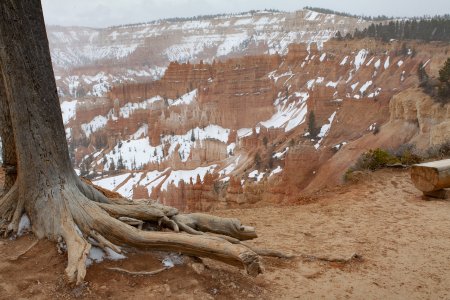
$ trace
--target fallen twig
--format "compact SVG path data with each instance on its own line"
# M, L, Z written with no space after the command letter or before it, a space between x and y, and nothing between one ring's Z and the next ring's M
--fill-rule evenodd
M155 275L160 273L170 268L166 267L152 271L136 271L136 272L116 267L108 268L110 270L111 270L124 273L131 275Z
M362 259L362 256L356 253L353 253L350 257L346 258L337 258L329 257L325 256L325 257L309 255L300 255L305 259L311 261L319 260L320 261L330 262L343 263L347 263L353 260L357 260Z

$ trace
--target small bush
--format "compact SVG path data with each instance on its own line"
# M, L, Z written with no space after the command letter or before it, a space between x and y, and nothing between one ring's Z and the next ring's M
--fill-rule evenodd
M422 157L418 155L415 146L410 144L405 144L400 147L394 151L388 151L378 148L374 150L370 150L366 152L361 155L353 166L348 169L344 175L344 182L354 181L355 177L355 172L366 171L374 171L385 167L389 165L398 164L407 165L411 165L419 163L422 161ZM450 155L450 142L448 150Z
M401 164L406 165L411 165L419 163L423 160L421 156L419 155L415 145L411 144L404 144L397 149L397 150L392 153L391 154L397 158Z
M427 158L432 159L441 159L445 158L450 157L450 141L446 141L448 142L438 145L434 146L428 149L426 154Z
M378 148L374 150L370 150L367 152L362 154L358 159L356 163L353 168L355 170L369 170L373 171L384 167L389 164L394 164L400 162L398 158L392 155L383 149Z

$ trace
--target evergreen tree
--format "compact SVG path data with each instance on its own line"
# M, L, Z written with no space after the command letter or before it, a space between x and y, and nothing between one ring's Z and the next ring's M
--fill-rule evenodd
M439 71L439 79L440 83L438 91L439 95L439 101L443 103L449 103L450 101L450 57L449 57L444 64L444 65Z
M261 165L261 157L258 151L255 155L254 160L256 168L256 169L260 169Z
M117 166L117 170L124 170L125 168L121 154L120 153Z
M318 132L318 130L316 126L315 114L314 111L311 111L309 115L308 124L308 130L310 134L311 137L314 138L317 136Z
M443 83L447 83L448 84L450 80L450 57L449 57L444 64L444 65L439 71L439 81Z
M264 135L263 142L264 146L267 147L268 142L268 138L265 136Z

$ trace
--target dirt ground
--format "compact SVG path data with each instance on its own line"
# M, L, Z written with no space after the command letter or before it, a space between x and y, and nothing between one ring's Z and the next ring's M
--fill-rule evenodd
M33 243L34 238L30 235L14 240L0 240L0 299L70 299L74 298L101 299L297 299L450 299L450 201L425 201L411 183L406 170L383 170L367 175L361 175L361 182L329 190L323 191L310 201L289 206L217 211L216 215L238 217L246 224L256 226L260 237L249 244L261 247L277 249L296 254L296 258L288 260L264 257L265 273L255 278L248 277L240 270L209 260L198 261L185 257L183 263L154 276L132 276L109 270L113 265L136 271L160 269L164 253L130 253L127 260L107 261L93 265L88 270L85 285L74 289L65 284L63 277L66 257L58 253L54 244L42 240L24 256L15 261L8 260ZM355 254L356 258L343 262L349 258Z

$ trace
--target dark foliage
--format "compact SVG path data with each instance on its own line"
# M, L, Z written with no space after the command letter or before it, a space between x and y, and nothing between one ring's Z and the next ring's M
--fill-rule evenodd
M447 15L430 18L424 18L408 20L399 20L386 23L371 24L368 28L361 30L356 29L353 38L376 38L388 43L391 39L400 40L409 40L413 39L427 41L441 41L450 42L450 16Z
M362 19L369 21L382 21L391 20L394 18L383 15L377 16L376 17L368 16L357 15L341 12L336 11L328 9L307 6L303 8L306 9L317 12L325 14L332 14L340 16L355 18Z

